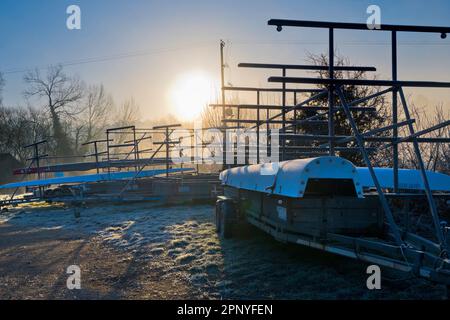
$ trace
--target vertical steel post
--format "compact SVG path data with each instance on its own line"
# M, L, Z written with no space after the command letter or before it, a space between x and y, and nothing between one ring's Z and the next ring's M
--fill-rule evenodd
M35 144L34 147L34 157L36 161L36 162L38 177L39 181L41 178L40 161L38 146L38 144Z
M297 104L297 93L298 92L294 91L294 106L298 105ZM294 109L294 120L297 120L297 109ZM297 124L294 125L294 129L293 131L295 135L297 132Z
M266 139L267 147L267 156L270 156L271 149L270 144L271 146L270 126L269 120L270 118L270 108L267 108L266 113L266 133L267 141Z
M140 168L140 155L139 146L139 142L143 140L146 135L145 133L144 133L141 139L136 140L135 143L135 148L136 154L137 164L138 172ZM145 153L144 156L145 158Z
M225 119L225 92L224 88L225 84L224 77L224 52L225 42L222 40L220 40L220 63L221 85L221 89L222 109L222 118Z
M169 176L169 127L167 127L165 128L166 142L166 178L170 177Z
M283 135L282 142L282 161L286 160L285 159L286 149L286 137L284 136L285 132L286 124L286 114L285 110L286 106L286 82L283 82L282 85L282 131ZM286 78L286 68L282 68L282 76Z
M138 146L136 136L136 129L137 128L133 127L133 134L134 150L135 166L135 170L137 173L139 169L138 166L138 158L139 160L138 151Z
M260 159L260 145L259 147L260 141L260 91L258 90L256 91L257 95L257 107L258 105L257 112L257 134L256 132L257 138L257 142L256 140L257 146L257 162L259 165Z
M222 111L222 120L225 120L225 102L226 104L224 85L225 87L224 62L224 52L225 42L222 40L220 40L220 62L221 84L221 89ZM226 134L226 129L222 129L223 137L223 169L227 168L226 167L226 145L227 141ZM225 128L227 125L224 121L223 123L222 121L221 126Z
M393 172L394 182L393 180L394 188L394 192L398 194L399 184L399 176L398 153L398 146L397 142L398 136L398 128L396 125L393 129L393 136L394 140L393 147ZM397 32L392 30L392 80L397 82L398 78L397 42ZM392 98L392 119L394 125L398 123L398 89L394 87Z
M34 146L34 150L36 163L38 175L38 179L40 180L41 178L40 161L40 159L38 146L37 142ZM39 186L39 196L42 197L43 195L43 186Z
M240 115L241 109L239 105L237 108L237 121L238 119L237 127L239 128L241 127L241 123L239 122L240 118Z
M334 86L330 85L328 89L329 90L328 95L329 110L328 111L328 134L330 138L329 141L330 150L329 151L330 156L335 156L334 145L334 109ZM334 29L330 27L329 32L329 75L330 79L334 80Z
M96 171L98 175L100 173L99 168L98 150L97 142L98 141L94 141L94 149L95 155L96 167Z
M109 140L110 142L109 135L109 131L108 129L106 133L107 137L106 139L107 145L107 154L108 170L108 174L110 174L110 149Z

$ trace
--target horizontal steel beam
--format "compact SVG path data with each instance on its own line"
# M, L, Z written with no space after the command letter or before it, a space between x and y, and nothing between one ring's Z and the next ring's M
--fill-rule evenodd
M279 133L280 138L284 137L285 139L298 140L315 140L319 141L324 140L326 141L332 139L335 141L338 141L344 139L353 139L353 136L340 136L318 135L312 135L294 134L286 133L288 134ZM401 140L402 143L409 143L413 142L414 137L405 137L404 139L400 137L396 139L393 137L364 137L365 142L386 142L386 143L390 142L392 143L397 141L397 144ZM416 138L419 143L450 143L450 138Z
M154 144L161 144L172 143L170 144L176 143L180 143L180 141L181 137L178 137L174 138L174 140L167 140L159 141L151 142ZM187 138L189 137L184 137Z
M139 152L139 154L144 153L148 153L153 151L153 149L152 148L148 148L148 149L139 150L138 154Z
M42 144L47 143L47 140L41 140L43 141L39 141L25 146L22 148L27 148L34 147L34 146Z
M328 152L329 148L327 147L314 147L296 146L286 146L287 150L309 151L321 151ZM360 148L356 147L335 147L334 149L337 151L347 151L351 152L360 151ZM366 150L374 151L377 149L375 148L366 148Z
M134 141L136 141L138 143L144 140L149 140L153 138L150 136L148 137L140 138L136 138L136 140L134 140L124 141L124 143L134 143Z
M81 145L83 146L88 145L96 143L101 143L112 142L113 140L114 139L110 139L108 140L104 139L102 140L95 140L86 142Z
M238 91L247 92L245 91L254 92L286 92L293 93L291 92L302 93L315 93L323 91L324 90L318 89L287 89L283 90L282 88L268 88L248 87L223 87L222 89L226 91Z
M285 109L286 113L293 111L295 107L297 111L326 111L330 109L328 107L314 106L286 106L285 107L278 105L262 105L240 104L211 104L208 106L215 108L225 107L228 108L251 109L260 109L264 110L269 109L277 110L281 110ZM364 107L356 106L350 108L351 111L366 112L372 112L376 111L376 107ZM335 110L338 111L343 110L341 107L336 107Z
M293 27L318 28L333 29L360 30L366 30L373 31L369 29L367 24L359 23L326 22L316 21L296 20L276 19L272 19L268 21L268 25L280 27L286 26ZM381 24L379 29L374 29L374 31L392 31L407 32L430 33L438 33L443 34L450 33L450 27L430 26L404 25L395 25Z
M153 130L162 129L170 128L175 127L180 127L183 125L179 124L173 124L171 125L167 125L155 126L154 125Z
M114 148L129 147L133 147L136 145L133 143L125 143L127 144L123 143L125 144L109 145L109 148Z
M260 105L242 104L210 104L209 106L213 108L224 108L222 107L229 108L249 109L268 109L279 110L286 109L291 107L293 106L285 106L285 107L278 105Z
M332 79L326 78L322 79L318 78L294 77L271 77L267 80L270 82L283 83L316 84L341 86L344 85L367 86L402 87L412 87L435 88L450 88L450 82L442 82L420 81L402 81L380 80L352 79Z
M275 64L253 63L239 63L237 67L250 68L276 69L285 69L300 70L323 71L328 71L330 66L307 65L303 65L281 64ZM334 71L357 71L368 72L377 71L376 67L362 66L334 66Z
M416 138L418 143L450 143L450 138ZM363 139L366 141L373 142L395 142L396 139L392 138L394 137L386 137L388 138L380 137L368 137ZM413 137L406 137L405 139L399 138L397 140L397 143L412 143L414 139Z
M99 168L101 169L110 167L119 168L134 167L136 164L141 165L145 164L156 165L161 165L166 163L166 158L155 158L150 161L148 159L132 160L118 160L110 159L110 161L94 162L85 162L73 163L61 164L49 165L43 166L39 168L35 167L15 169L13 172L14 175L30 174L52 172L64 172L83 171L87 171Z
M221 122L228 123L244 123L255 124L261 123L261 124L265 123L274 124L284 124L282 123L289 124L310 123L313 124L325 124L329 123L327 121L317 120L288 120L284 121L282 120L262 120L242 119L225 119Z
M136 127L134 126L122 126L124 127L119 127L111 128L107 129L107 132L122 130L130 129L134 129Z

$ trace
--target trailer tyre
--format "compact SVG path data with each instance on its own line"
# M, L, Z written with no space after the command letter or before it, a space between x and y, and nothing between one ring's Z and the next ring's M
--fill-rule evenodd
M234 204L232 201L223 201L221 211L221 213L220 234L222 238L227 239L232 238L233 234L233 230L236 218L236 212Z
M222 200L218 200L216 203L215 214L215 218L216 232L220 234L221 230L221 222L222 218L221 217L222 205L223 201Z
M233 235L233 230L236 220L237 215L234 203L232 200L220 200L216 202L215 220L216 224L216 229L220 237L224 239L230 239Z

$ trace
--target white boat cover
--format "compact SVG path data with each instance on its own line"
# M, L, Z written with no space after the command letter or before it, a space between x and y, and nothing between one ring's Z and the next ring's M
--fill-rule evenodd
M87 183L91 182L110 181L118 180L131 179L135 177L136 173L137 172L132 171L128 172L116 172L95 174L53 178L36 180L19 182L6 184L0 186L0 189L9 189L23 187L34 187L54 185L67 184ZM166 173L166 169L155 169L153 170L145 170L141 172L137 178L141 178L155 176L160 175ZM192 171L195 169L189 168L176 168L172 169L169 169L169 173Z
M353 180L358 197L363 197L361 185L358 179L358 173L355 166L349 161L345 159L337 157L317 157L319 158L299 159L276 163L261 164L238 167L223 171L220 175L222 184L242 189L295 198L302 198L309 179L349 179Z
M293 160L277 163L262 164L239 167L223 171L220 176L222 184L237 188L289 197L302 198L309 179L352 179L359 198L363 196L363 188L376 188L367 167L356 168L349 160L337 157L319 157L315 158ZM399 189L414 191L424 191L420 170L404 169L399 169ZM427 171L430 188L433 192L450 192L450 176L442 173ZM374 168L375 173L383 189L393 189L393 168Z
M405 169L399 169L399 189L406 190L424 190L423 181L419 170ZM450 176L442 173L427 171L427 176L431 190L434 191L450 192ZM373 168L382 188L389 189L393 189L393 168ZM373 181L368 169L369 168L364 167L360 168L357 168L359 179L363 188L375 188Z

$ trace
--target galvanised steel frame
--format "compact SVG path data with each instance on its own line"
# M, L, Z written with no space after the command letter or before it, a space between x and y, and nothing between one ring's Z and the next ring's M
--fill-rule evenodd
M281 83L282 88L264 88L226 87L222 78L222 104L215 104L210 107L221 107L223 111L223 123L252 124L252 129L256 129L259 142L259 128L265 124L269 133L270 124L281 125L281 159L285 161L288 149L286 140L324 141L322 145L310 148L304 155L313 155L326 149L327 154L334 156L335 152L344 149L340 145L355 141L358 147L352 149L361 154L374 182L381 205L394 242L406 259L415 256L414 268L420 269L421 261L420 254L437 259L448 267L450 263L446 235L446 231L441 224L434 197L431 191L419 145L421 143L450 143L450 138L428 138L423 135L450 125L450 120L421 131L416 132L413 125L416 120L411 118L403 88L409 87L418 88L450 88L450 82L412 81L398 81L398 71L397 34L401 32L438 33L444 40L450 32L450 27L405 26L397 25L384 25L370 32L391 32L392 67L392 80L372 80L336 79L335 71L376 71L374 67L335 66L334 58L335 46L334 36L336 30L369 30L365 24L306 21L271 19L268 24L276 27L279 32L284 27L320 28L328 30L329 66L240 63L238 67L274 69L281 70L281 76L269 77L268 82ZM398 176L399 164L398 146L402 143L412 143L417 158L438 245L423 238L400 229L396 223L388 198L404 198L405 194L400 193ZM387 94L392 94L392 124L366 132L360 132L353 116L353 112L374 112L373 108L362 108L357 105ZM392 148L394 185L393 192L386 195L379 182L369 157L370 149L365 147L365 142L374 142L387 143L380 148ZM384 87L381 91L354 101L348 101L343 89L347 85L355 86ZM300 123L316 122L321 124L327 116L328 135L306 135L296 133L295 126ZM227 91L245 91L256 92L256 104L226 104L225 95ZM339 136L335 134L334 116L336 112L344 112L354 134L348 136ZM389 248L384 243L334 235L334 240L348 242L358 247L365 246L387 252ZM286 70L328 70L329 78L287 77ZM282 92L282 105L260 105L260 92ZM442 281L448 285L450 284L450 269L433 269L430 273L437 274L435 280L443 275ZM324 112L306 119L297 119L297 111L307 109ZM325 90L287 88L287 84L318 85L325 86ZM256 110L256 120L240 119L240 109ZM328 107L309 105L324 96L328 97ZM234 108L238 110L236 118L227 119L224 108ZM297 103L297 93L310 93L312 97ZM288 107L286 100L286 93L294 93L294 105ZM397 131L402 127L407 127L410 135L400 138ZM399 96L405 119L399 122L398 115ZM387 131L392 131L392 136L374 136ZM292 112L295 120L287 120L286 115ZM270 116L270 110L282 111L274 116ZM267 111L265 119L261 119L260 114L263 110ZM291 147L300 150L306 147ZM335 101L340 101L340 105L335 105ZM222 76L224 65L222 59ZM356 258L362 256L357 254Z

